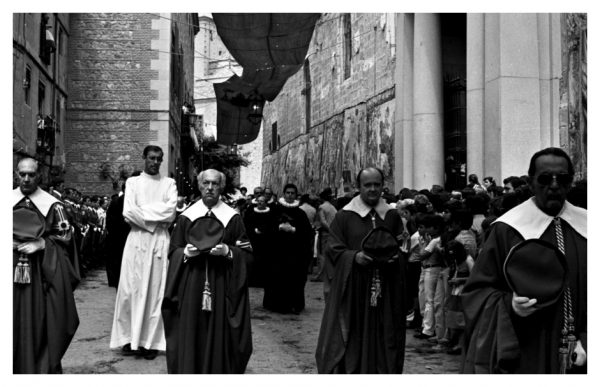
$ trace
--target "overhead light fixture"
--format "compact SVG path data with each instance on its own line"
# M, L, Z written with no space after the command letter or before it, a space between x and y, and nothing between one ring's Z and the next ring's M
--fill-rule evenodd
M255 125L259 125L262 121L263 117L263 110L264 102L263 100L255 99L251 100L249 107L250 111L250 112L247 117L250 122Z

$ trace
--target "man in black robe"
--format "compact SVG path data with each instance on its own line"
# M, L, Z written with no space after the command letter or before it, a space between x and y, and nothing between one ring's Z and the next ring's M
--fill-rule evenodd
M252 255L241 246L247 246L247 238L241 216L219 199L225 184L225 174L209 168L199 174L198 180L202 198L181 214L171 236L168 273L162 309L167 345L167 367L169 373L210 373L215 374L244 373L252 351L249 297L247 283L247 263ZM197 219L206 216L216 217L225 228L222 241L203 253L190 243L188 231Z
M466 321L466 352L463 364L463 373L558 373L560 369L559 350L563 325L563 297L553 304L542 308L536 307L537 299L514 293L509 286L503 271L504 263L512 247L525 240L540 239L560 247L557 241L561 239L558 233L562 233L568 270L568 283L574 320L574 353L568 356L574 366L566 372L585 372L587 340L587 211L566 202L566 196L574 174L573 164L567 154L559 148L546 148L533 155L529 167L530 185L535 196L512 209L494 222L463 291L462 297Z
M264 287L266 267L266 262L270 261L269 257L272 253L272 246L274 242L274 237L276 229L276 223L273 210L267 206L265 194L261 194L256 198L257 202L256 206L253 206L246 211L243 218L245 227L252 246L253 256L254 260L249 271L249 287Z
M126 183L122 183L122 194L113 199L110 203L106 213L106 228L107 232L106 241L106 267L108 286L118 288L123 252L131 226L125 220L123 216L124 201L125 195L124 195Z
M14 374L29 373L62 373L61 360L71 341L79 324L73 291L80 279L69 257L71 238L71 228L61 202L38 187L38 163L29 157L18 162L17 171L20 186L13 191L13 266L14 272L13 295L13 370Z
M265 287L263 305L266 309L279 313L290 313L299 314L305 307L304 290L307 278L308 267L312 257L312 242L313 230L306 214L300 207L297 198L297 187L293 184L289 183L284 186L284 195L274 208L276 228L273 234L272 252L267 256L265 272L266 277L264 281Z
M385 228L395 236L401 235L403 228L399 214L382 200L383 172L375 168L366 168L357 175L360 194L355 197L336 214L330 226L330 238L326 253L325 272L332 285L327 298L318 340L316 355L318 373L402 373L404 358L406 321L405 278L405 262L398 258L398 249L393 259L383 263L377 263L374 256L369 256L363 249L362 242L372 229L379 227Z

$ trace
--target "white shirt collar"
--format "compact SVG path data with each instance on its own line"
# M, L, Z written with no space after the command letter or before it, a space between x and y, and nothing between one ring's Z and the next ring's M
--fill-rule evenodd
M510 210L499 218L494 222L502 222L514 228L522 235L524 239L530 239L539 238L551 223L554 217L548 215L538 208L534 201L534 197L530 199ZM587 240L587 210L573 205L566 201L562 209L557 216L569 224L578 233Z
M221 221L226 228L232 217L238 214L237 212L226 204L220 199L219 199L216 205L210 209L217 219ZM192 222L198 218L206 215L209 209L204 203L201 199L186 209L181 215L186 217Z
M33 193L28 196L43 216L46 217L51 207L55 203L60 201L57 198L44 191L38 187ZM25 196L19 187L13 190L13 207L21 201Z
M387 212L392 209L384 200L380 199L378 203L375 207L368 206L359 196L355 196L347 205L343 207L343 210L350 211L357 213L361 217L366 217L373 208L379 216L383 221Z

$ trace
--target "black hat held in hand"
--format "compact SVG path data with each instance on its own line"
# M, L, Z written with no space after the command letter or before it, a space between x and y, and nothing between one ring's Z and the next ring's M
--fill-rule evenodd
M202 253L209 251L218 244L222 242L224 231L224 227L221 221L219 221L216 217L204 216L196 219L192 224L188 231L187 238L188 242L196 247Z
M35 210L24 207L18 207L13 210L13 239L20 242L35 240L41 238L45 231L45 221Z
M519 296L538 299L536 306L542 308L553 304L558 301L565 288L568 276L566 257L554 244L538 239L530 239L519 243L510 250L504 265L504 274L510 288Z
M373 259L373 262L378 263L385 263L399 253L399 245L394 234L384 227L379 226L372 229L363 239L361 243L361 248L364 253Z

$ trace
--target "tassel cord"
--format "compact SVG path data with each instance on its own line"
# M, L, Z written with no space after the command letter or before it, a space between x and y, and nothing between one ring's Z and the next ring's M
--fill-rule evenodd
M210 289L210 285L208 277L208 260L206 260L205 271L205 281L202 302L202 310L204 311L211 312L212 310L212 295Z

